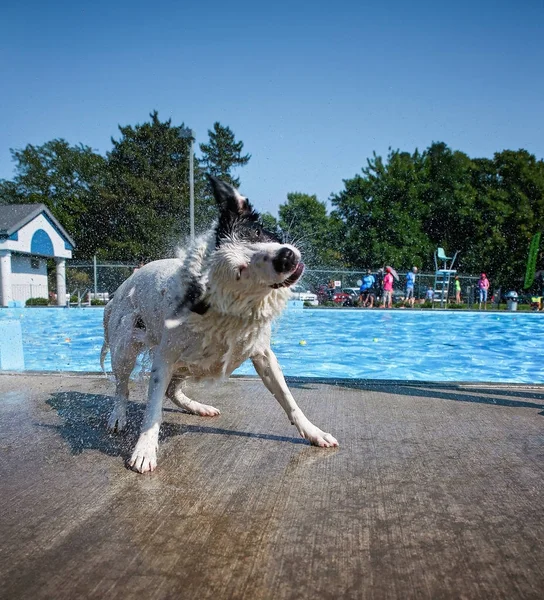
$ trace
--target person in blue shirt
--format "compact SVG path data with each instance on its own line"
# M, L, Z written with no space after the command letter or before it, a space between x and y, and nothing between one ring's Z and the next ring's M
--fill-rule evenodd
M371 270L369 268L366 274L362 281L362 284L360 288L360 302L362 306L372 308L374 303L375 297L375 278L372 274Z
M407 273L406 278L406 292L405 299L404 303L408 302L409 306L413 308L415 300L415 294L414 289L416 276L418 271L417 267L414 266L411 271Z

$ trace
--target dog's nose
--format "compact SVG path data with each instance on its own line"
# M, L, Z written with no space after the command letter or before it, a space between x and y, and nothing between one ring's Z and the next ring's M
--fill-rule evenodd
M283 273L288 272L293 270L298 262L295 253L291 249L287 247L282 247L278 252L272 262L275 269L277 273Z

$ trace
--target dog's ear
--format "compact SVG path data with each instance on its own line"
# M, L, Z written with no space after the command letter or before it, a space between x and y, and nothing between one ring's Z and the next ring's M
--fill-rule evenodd
M238 192L238 190L229 184L211 175L208 175L209 180L211 185L216 202L222 211L227 211L239 215L247 214L252 212L252 208L248 200Z

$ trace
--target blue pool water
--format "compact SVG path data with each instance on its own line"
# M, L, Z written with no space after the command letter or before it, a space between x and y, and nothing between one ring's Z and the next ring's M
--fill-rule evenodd
M426 381L473 381L531 383L544 383L544 314L398 310L394 311L334 310L289 310L274 326L272 346L286 375L334 378L363 378ZM22 326L26 370L80 371L95 372L99 370L99 356L102 343L102 309L45 309L0 309L0 319L18 319ZM256 374L248 361L235 374Z

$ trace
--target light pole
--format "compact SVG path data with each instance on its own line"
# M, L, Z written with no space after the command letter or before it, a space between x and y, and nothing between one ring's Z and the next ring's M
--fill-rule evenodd
M190 198L190 237L193 241L195 236L194 209L194 136L194 132L189 128L184 127L180 129L180 137L184 139L189 139L190 146L189 149L189 176Z

